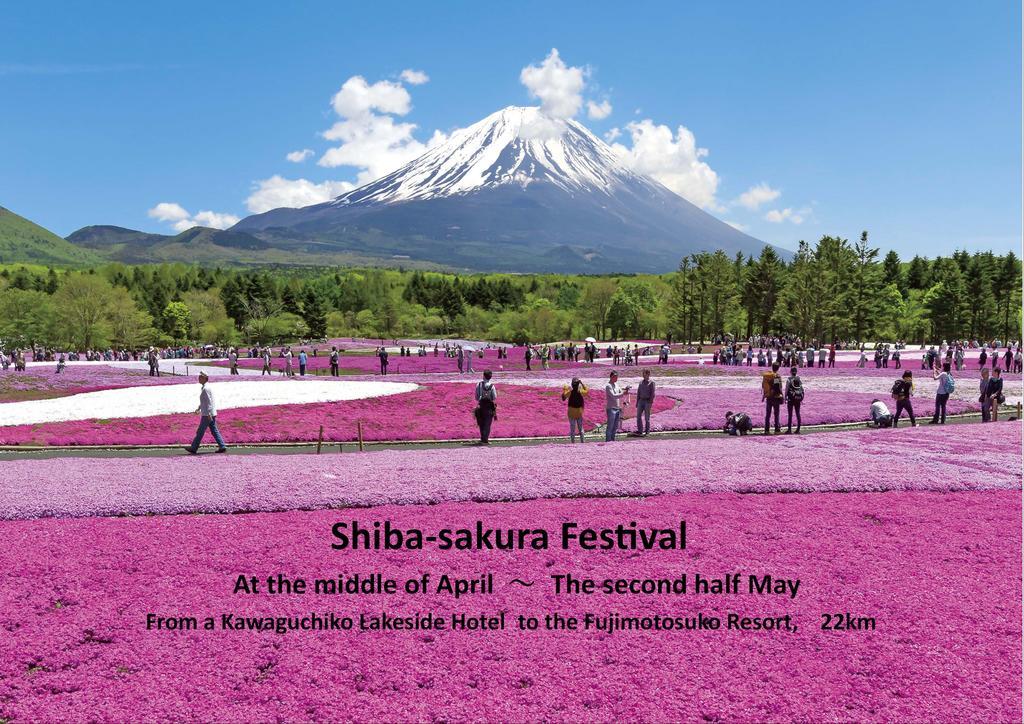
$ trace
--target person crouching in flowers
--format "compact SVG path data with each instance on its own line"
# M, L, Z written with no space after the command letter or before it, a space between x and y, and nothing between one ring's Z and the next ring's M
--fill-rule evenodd
M733 436L743 436L752 431L753 426L749 416L745 413L728 411L725 417L725 424L723 430L726 434Z
M583 415L585 404L585 394L589 391L579 378L573 378L570 386L563 386L562 395L562 400L567 402L567 409L570 431L571 442L575 443L576 432L578 431L581 443L585 442L583 426Z
M913 410L910 398L913 396L913 385L912 372L908 370L903 373L902 377L895 382L891 390L892 397L896 402L896 407L892 427L894 428L898 427L898 422L903 410L907 411L912 426L917 427L916 419Z
M216 422L216 406L212 390L207 387L208 376L205 372L201 372L198 378L201 385L200 400L200 405L197 411L201 416L200 422L195 436L192 445L183 448L191 454L196 454L207 429L210 430L218 446L217 453L225 453L227 449Z

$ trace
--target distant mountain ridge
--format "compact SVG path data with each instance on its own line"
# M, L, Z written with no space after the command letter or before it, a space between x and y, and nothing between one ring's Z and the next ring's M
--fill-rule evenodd
M100 262L100 257L90 250L80 248L39 225L3 207L0 207L0 263L28 263L63 266L83 266Z

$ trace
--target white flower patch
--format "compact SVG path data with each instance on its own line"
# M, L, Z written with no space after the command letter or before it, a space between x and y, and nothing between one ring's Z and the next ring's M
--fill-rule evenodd
M85 393L59 398L0 404L0 426L79 420L146 417L166 414L195 412L199 405L200 384L177 384L116 389ZM362 381L283 380L259 382L237 381L226 384L209 384L218 410L274 405L293 405L363 399L404 393L416 390L417 384Z

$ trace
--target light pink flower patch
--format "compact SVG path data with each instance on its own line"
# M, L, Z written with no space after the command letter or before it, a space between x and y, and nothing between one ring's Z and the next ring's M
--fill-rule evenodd
M1 464L0 518L202 512L268 511L390 504L437 503L456 500L503 501L562 496L629 496L692 492L770 493L775 492L1020 490L1021 425L1003 422L791 436L734 438L723 435L698 439L601 442L502 447L390 450L296 455L217 455L165 457L16 460Z
M260 721L279 720L452 721L468 719L586 721L1019 721L1021 717L1021 512L1019 491L942 494L927 493L665 496L646 499L576 499L504 504L455 504L220 516L11 521L0 523L0 711L10 721ZM597 529L637 520L640 525L672 528L687 520L687 550L583 552L554 545L546 551L381 552L332 550L331 525L353 519L433 532L445 527L542 528L556 533L566 520ZM313 613L342 616L435 614L506 615L504 631L307 632L146 631L147 615L211 617L296 617ZM800 580L798 595L554 595L551 576L566 573L602 580L706 576L767 575ZM236 576L325 578L377 572L402 582L429 572L433 584L426 595L233 595ZM519 615L543 616L554 612L567 616L718 617L721 631L519 631L514 624ZM433 588L442 575L470 578L493 572L495 593L454 598ZM796 634L726 630L729 615L791 618ZM876 619L874 631L823 632L821 614L843 611ZM534 583L529 589L510 582L515 578Z
M101 365L78 365L70 362L61 374L55 374L56 363L51 367L32 366L23 372L15 372L13 367L5 371L0 369L0 402L15 401L62 396L108 389L127 387L187 383L195 380L165 374L159 377L150 377L146 371Z

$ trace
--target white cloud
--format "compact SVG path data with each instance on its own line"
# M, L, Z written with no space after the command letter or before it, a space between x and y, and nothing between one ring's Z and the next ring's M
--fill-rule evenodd
M810 208L806 207L799 209L795 209L787 207L780 210L777 209L769 210L764 217L767 221L774 223L781 223L787 221L797 225L801 224L807 219L811 212Z
M538 113L532 116L524 118L518 130L518 136L525 140L540 140L557 139L566 131L566 120L552 118L542 113Z
M612 106L609 101L606 99L600 103L596 103L592 100L587 102L587 114L590 119L599 120L607 118L612 112Z
M315 153L312 149L305 149L289 152L286 156L286 160L295 163L300 163L305 161Z
M763 182L759 184L751 187L734 200L732 204L737 204L755 212L762 205L773 201L777 199L781 196L781 191L770 187L767 183Z
M379 81L371 85L361 76L351 76L342 86L332 99L332 106L338 115L344 117L353 117L364 116L375 111L387 114L406 115L411 109L411 98L408 92L401 84L389 81Z
M253 213L262 213L276 208L287 207L298 208L328 201L356 187L353 183L342 181L328 181L317 183L304 179L287 179L277 175L255 182L252 192L245 202L248 210Z
M396 123L392 116L371 114L365 116L339 121L322 134L325 139L342 143L325 152L318 162L320 166L331 168L346 166L361 168L357 176L357 183L361 185L379 178L411 161L448 138L445 134L437 130L425 144L412 136L417 126L411 123Z
M668 125L658 125L649 119L631 122L624 127L631 137L631 147L618 143L613 143L612 148L624 163L637 172L652 177L673 191L699 207L710 210L722 210L716 196L719 179L717 173L702 159L708 155L707 149L698 147L693 133L681 124L674 132Z
M190 217L190 213L177 203L167 202L162 202L147 211L147 215L162 222L172 223L182 221Z
M340 143L322 154L317 165L328 168L347 166L359 169L355 183L362 185L377 179L407 163L448 138L445 134L436 130L426 143L415 139L416 124L396 121L394 117L404 115L411 110L411 99L405 88L396 83L382 81L369 85L361 76L354 76L346 81L332 100L332 106L341 119L321 134L325 139Z
M234 225L240 220L238 216L206 210L202 210L193 216L183 207L179 204L171 202L162 202L147 211L147 215L162 222L171 224L173 229L179 233L195 226L204 226L220 229L224 229Z
M402 80L412 85L421 85L430 81L429 77L425 72L412 69L406 69L401 72L400 77Z
M230 227L239 222L240 218L232 214L215 212L208 210L201 210L193 217L194 225L198 225L220 229L225 229Z
M557 49L553 49L540 65L529 65L521 70L520 80L534 98L540 99L542 113L556 119L567 119L576 116L583 104L582 93L587 72L584 68L567 66L560 57Z
M612 143L621 136L622 132L620 128L614 127L604 134L604 138L608 143Z

